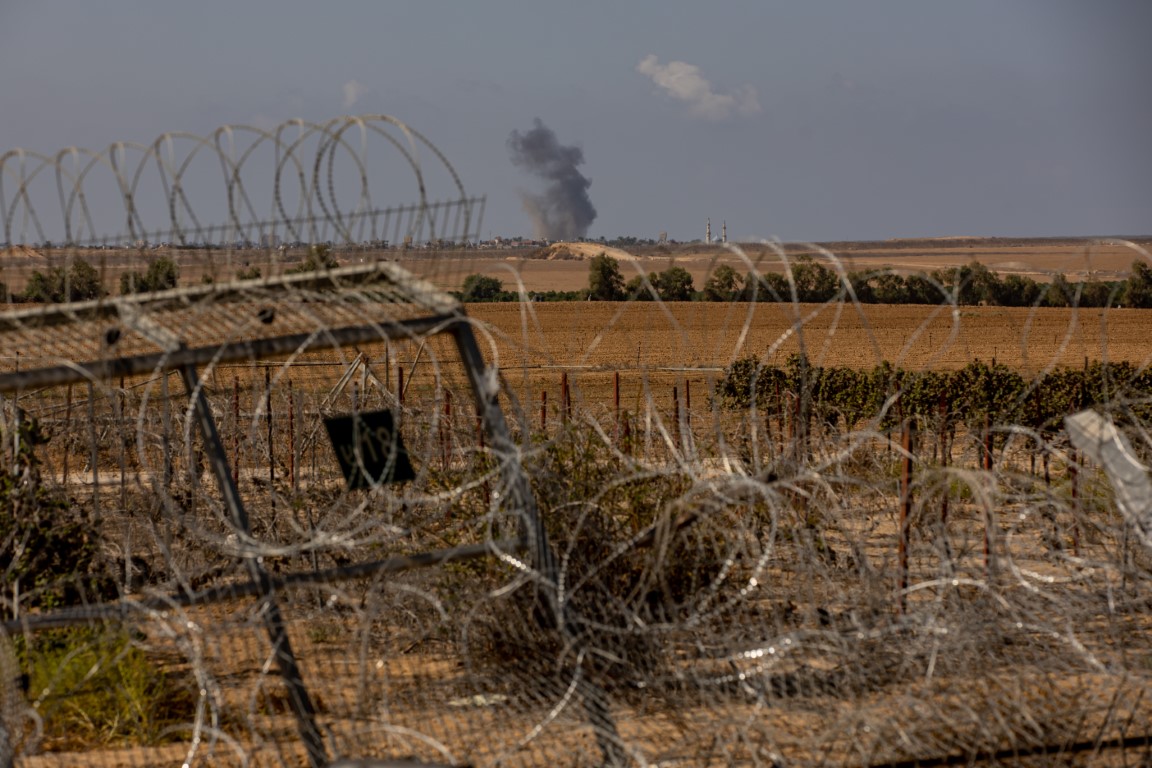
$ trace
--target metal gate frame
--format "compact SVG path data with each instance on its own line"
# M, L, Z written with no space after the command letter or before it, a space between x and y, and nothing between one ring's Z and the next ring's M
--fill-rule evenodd
M4 622L6 632L32 631L126 618L142 609L163 610L178 606L202 605L240 596L258 597L263 603L262 618L311 767L322 768L329 763L313 704L290 642L276 594L287 587L327 583L493 556L505 557L527 551L542 605L552 614L545 619L568 641L576 641L571 609L558 602L558 565L499 401L499 379L496 369L487 366L463 306L453 298L390 262L339 268L314 273L162 292L112 300L98 300L0 314L0 334L27 326L65 326L78 319L113 318L161 348L162 352L55 365L0 374L0 394L19 394L27 389L100 381L141 374L178 371L191 401L198 429L226 510L238 532L251 534L248 515L233 478L229 460L199 378L199 367L380 341L449 334L464 365L479 417L508 493L501 503L519 517L518 538L399 556L318 571L270 575L254 552L243 556L248 582L134 601L131 607L116 601L62 609ZM323 334L305 333L189 348L171 332L148 321L141 308L151 303L190 302L230 296L245 289L331 288L381 278L434 311L422 317L326 329ZM581 683L584 705L606 765L620 765L626 760L604 690L586 678Z

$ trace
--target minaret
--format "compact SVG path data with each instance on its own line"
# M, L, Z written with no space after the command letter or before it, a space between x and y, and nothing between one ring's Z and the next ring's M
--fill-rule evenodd
M726 221L722 221L722 243L727 243L726 226Z
M706 221L706 236L705 240L706 244L711 244L712 240L710 217Z

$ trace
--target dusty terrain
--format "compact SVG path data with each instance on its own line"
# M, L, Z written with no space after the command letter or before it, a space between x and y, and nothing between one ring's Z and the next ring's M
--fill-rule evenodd
M699 289L717 264L728 264L742 274L752 271L783 271L784 261L802 255L839 260L846 270L890 268L905 273L924 272L978 261L998 273L1027 275L1043 282L1059 271L1072 281L1123 279L1136 258L1148 259L1151 240L1077 239L942 238L938 239L814 244L771 244L753 243L724 245L685 244L646 246L625 251L594 243L565 243L546 248L447 251L335 249L333 253L343 264L376 259L394 260L415 272L428 276L447 289L457 289L467 274L479 273L499 278L510 291L522 283L526 291L577 290L587 287L587 260L602 252L617 258L625 278L678 266L690 271ZM261 249L200 251L165 248L140 251L128 249L33 250L18 246L0 252L0 280L15 290L22 289L31 272L58 265L78 255L103 271L105 284L115 291L124 271L143 270L149 261L165 255L179 264L182 283L199 283L206 275L218 280L232 279L238 270L258 267L263 275L274 274L304 258L304 249L282 251Z
M651 693L617 695L612 704L622 735L669 764L769 764L769 745L797 764L871 764L886 756L967 754L988 744L1006 749L1078 739L1105 739L1147 720L1148 614L1140 589L1147 575L1107 510L1109 501L1053 460L1054 483L1004 465L990 487L998 518L976 502L978 445L970 440L955 449L956 477L946 529L925 443L911 559L913 623L895 609L897 466L892 450L867 450L835 470L849 481L828 490L824 478L760 487L779 506L780 526L763 540L774 550L756 576L768 589L751 593L744 638L738 620L718 622L724 632L687 634L676 663L698 689L653 676ZM638 435L644 409L671 425L672 389L692 411L683 421L703 457L718 416L706 406L709 386L733 359L750 355L780 363L802 349L818 364L869 367L884 359L909 369L957 368L974 359L997 360L1030 372L1102 358L1147 363L1148 311L809 305L675 303L471 304L488 358L496 360L533 426L547 392L547 434L558 433L561 376L572 386L577 420L596 415L610 437L618 375L620 407L632 413ZM494 682L474 665L480 656L451 644L463 632L424 602L477 624L493 607L425 576L392 581L411 592L373 584L292 599L292 637L325 725L355 754L377 748L433 759L438 753L411 733L432 734L481 764L506 749L509 764L596 760L584 713L577 707L551 709L567 699L566 687L526 669ZM301 415L313 416L356 352L364 352L378 378L395 389L403 369L411 418L407 437L424 467L440 467L443 444L474 458L474 421L451 350L438 340L422 349L415 341L319 355L290 370ZM220 686L215 695L227 706L221 730L250 740L254 765L301 765L299 749L255 611L245 603L228 611L171 613L201 621L187 646ZM838 251L849 269L886 265L911 271L979 261L1040 276L1062 270L1072 279L1121 277L1139 251L1128 245L973 243L846 244ZM276 401L279 442L257 415L264 360L215 370L205 377L228 449L247 458L240 490L258 516L270 517L271 483L256 475L297 443L281 390ZM134 445L88 427L78 387L75 407L32 392L22 405L64 422L53 442L73 448L51 460L79 465L99 439L104 506L123 508L126 465L130 492L150 500L153 487L132 488ZM521 278L528 290L579 288L587 280L587 261L469 253L411 257L404 263L447 284L475 271ZM658 434L637 447L645 469L696 481L701 494L661 497L658 505L726 503L744 516L746 477L711 478L701 463L661 466ZM646 254L621 265L626 275L678 263L701 279L719 261L762 269L781 269L780 257L760 248L745 262L722 248ZM186 751L182 745L84 755L88 764L177 765ZM108 422L133 437L145 426L159 435L165 414L128 389L125 414ZM171 638L196 625L164 619L148 627L150 649L164 664L183 664ZM279 502L282 526L300 529L336 509L291 491L292 506ZM444 404L432 399L438 382L456 392L455 441L439 441L426 420ZM18 254L3 262L4 281L49 264L54 256ZM226 272L241 261L187 261L183 281ZM990 519L1002 570L998 581L984 551ZM26 759L25 765L76 765L78 753ZM110 255L101 266L109 272L139 267L127 254ZM468 529L433 529L434 546L453 543ZM766 688L725 687L735 671ZM234 756L221 741L211 762L223 765ZM1096 764L1124 758L1097 748ZM778 656L764 642L794 643ZM93 493L84 480L70 491Z
M625 260L609 248L579 243L579 250L586 260L602 251L618 259L625 279L678 265L690 272L698 289L718 264L729 264L742 275L750 271L783 271L782 252L789 260L805 253L821 260L835 258L848 270L891 268L903 273L926 272L977 261L999 274L1022 274L1044 282L1061 272L1071 281L1124 279L1134 260L1147 257L1148 242L1050 240L946 239L858 243L831 243L821 246L797 245L733 244L731 249L718 245L651 246L633 250L633 258ZM533 249L499 252L479 252L460 259L454 266L462 275L477 272L502 279L510 289L514 284L512 275L518 275L527 291L576 290L587 287L587 264L581 260L548 258L548 254ZM401 263L419 272L428 268L424 262L401 259Z

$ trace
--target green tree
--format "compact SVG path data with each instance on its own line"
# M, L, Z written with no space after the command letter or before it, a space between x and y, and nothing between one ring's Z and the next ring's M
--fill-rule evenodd
M105 295L99 272L83 259L76 259L68 268L60 267L49 268L46 273L34 271L28 281L24 294L24 300L34 302L55 303L96 299Z
M1108 307L1115 303L1122 294L1124 283L1106 282L1099 282L1091 280L1082 284L1081 306L1092 307Z
M502 283L499 279L475 273L465 277L462 286L461 297L464 302L483 302L496 300L503 291Z
M906 280L898 274L890 272L885 272L873 276L869 281L872 291L872 295L876 303L887 304L904 304L909 302L909 292Z
M839 278L835 272L805 255L798 257L791 269L793 280L796 286L797 299L801 302L825 302L834 298L840 290Z
M145 273L141 275L134 271L121 275L120 286L120 291L122 295L133 293L157 291L176 287L179 275L179 270L175 262L170 257L161 257L151 263Z
M77 259L69 266L65 292L68 301L89 300L99 298L105 295L100 274L93 266L83 259Z
M1147 308L1152 307L1152 267L1140 260L1133 262L1131 273L1125 285L1123 305L1138 308Z
M940 286L934 280L921 272L904 277L905 288L907 296L907 303L916 304L938 304L945 301L946 297Z
M624 288L625 294L630 300L639 301L651 301L656 299L658 295L653 295L660 277L655 273L649 273L646 285L643 276L638 275L629 280Z
M99 536L99 519L81 505L74 505L43 480L36 448L49 442L48 433L16 408L15 419L0 419L0 505L4 512L0 517L0 587L6 596L13 596L18 602L2 601L0 617L11 619L23 609L75 604L114 594L114 584L102 558Z
M330 247L323 244L317 244L311 246L307 255L303 261L295 267L286 271L289 275L331 269L339 266L338 261L332 256Z
M1013 274L1007 276L1001 284L999 303L1005 306L1031 306L1039 300L1042 294L1042 286L1030 277Z
M1043 305L1051 307L1069 307L1075 296L1075 292L1062 273L1057 273L1049 285L1045 289L1043 297Z
M682 267L673 266L659 274L653 283L656 288L660 299L664 301L690 301L694 292L693 279L690 273Z
M714 269L704 286L703 290L705 301L730 301L739 297L742 291L742 280L738 273L729 265L723 264Z
M766 272L762 273L748 272L743 281L742 299L747 301L768 302L775 302L790 301L791 291L785 277L781 274L773 272Z
M594 300L609 301L615 301L625 298L624 289L625 285L618 261L604 253L601 253L591 260L589 267L589 284L590 298Z

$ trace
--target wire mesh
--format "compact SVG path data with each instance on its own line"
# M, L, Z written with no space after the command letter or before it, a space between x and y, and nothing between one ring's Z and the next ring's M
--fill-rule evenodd
M1148 463L1148 378L1142 310L1077 306L976 307L962 300L962 283L938 283L939 302L898 309L865 303L845 261L816 248L802 275L831 275L828 295L813 302L790 249L771 244L714 250L756 292L709 303L666 301L640 261L633 265L653 300L549 305L528 300L463 309L435 280L474 269L469 256L448 252L427 283L391 263L387 249L364 250L374 263L9 311L0 321L3 344L4 575L0 755L23 765L302 765L326 762L384 760L456 765L1136 765L1148 761L1149 554L1118 508L1107 469L1067 438L1062 418L1090 407L1127 436L1128 469ZM326 417L391 410L416 475L412 481L351 490L323 427ZM237 521L200 422L210 414L246 524ZM524 537L525 477L551 548ZM462 329L479 341L489 368L460 344ZM491 404L508 415L506 430L492 430ZM296 676L284 673L285 644L288 638Z

